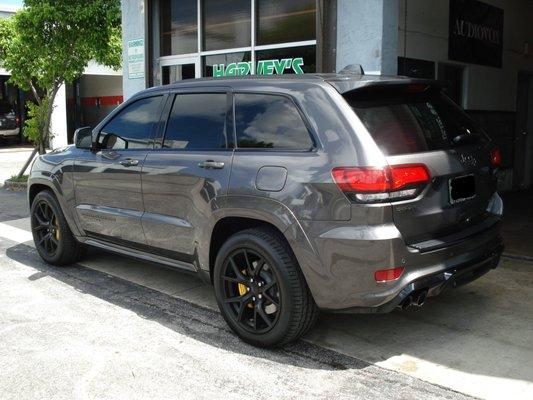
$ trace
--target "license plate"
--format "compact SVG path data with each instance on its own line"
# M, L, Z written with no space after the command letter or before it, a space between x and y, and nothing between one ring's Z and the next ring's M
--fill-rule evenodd
M449 180L449 193L450 203L454 204L457 203L472 199L476 196L475 177L472 173L468 175L460 176L453 178Z

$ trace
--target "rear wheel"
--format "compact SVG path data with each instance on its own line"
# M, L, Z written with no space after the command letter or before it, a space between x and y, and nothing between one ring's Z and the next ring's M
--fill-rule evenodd
M279 346L297 339L311 328L317 317L318 311L304 278L291 250L285 241L276 231L266 228L245 230L234 235L223 245L218 254L214 272L214 283L217 302L224 318L237 335L247 342L257 346L266 347Z
M55 196L50 191L46 190L37 194L34 199L31 208L31 227L35 245L38 252L42 259L48 263L55 265L63 265L75 262L84 254L84 247L73 236L63 214Z

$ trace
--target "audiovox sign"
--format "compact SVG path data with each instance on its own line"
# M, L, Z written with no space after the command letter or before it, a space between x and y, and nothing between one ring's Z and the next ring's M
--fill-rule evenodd
M502 64L503 36L503 10L501 9L476 0L450 0L449 39L449 59L464 62L492 66L501 68Z

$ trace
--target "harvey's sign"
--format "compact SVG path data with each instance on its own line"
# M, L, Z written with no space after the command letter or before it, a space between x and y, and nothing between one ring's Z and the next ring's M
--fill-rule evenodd
M503 10L501 9L476 0L450 0L449 35L449 59L464 62L498 67L502 67L503 33Z
M303 69L304 63L303 58L288 58L279 60L275 59L258 61L256 65L256 75L281 75L287 73L302 74L304 73ZM214 77L235 76L240 76L249 75L251 72L251 62L236 62L238 63L222 64L217 64L213 65L212 73Z

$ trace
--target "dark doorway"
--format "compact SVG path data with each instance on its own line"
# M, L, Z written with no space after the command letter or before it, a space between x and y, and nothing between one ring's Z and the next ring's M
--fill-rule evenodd
M426 60L414 59L412 58L398 57L398 75L408 76L413 78L434 79L435 77L435 62Z
M439 63L438 66L437 79L444 82L446 86L445 90L449 97L454 100L457 104L462 105L463 95L462 97L463 89L463 77L464 67L456 65L443 63Z
M518 77L517 92L517 105L515 147L514 180L515 189L526 189L532 187L533 183L533 73L519 73Z
M189 79L195 79L195 64L180 64L182 65L162 66L162 85L173 83L180 80Z

